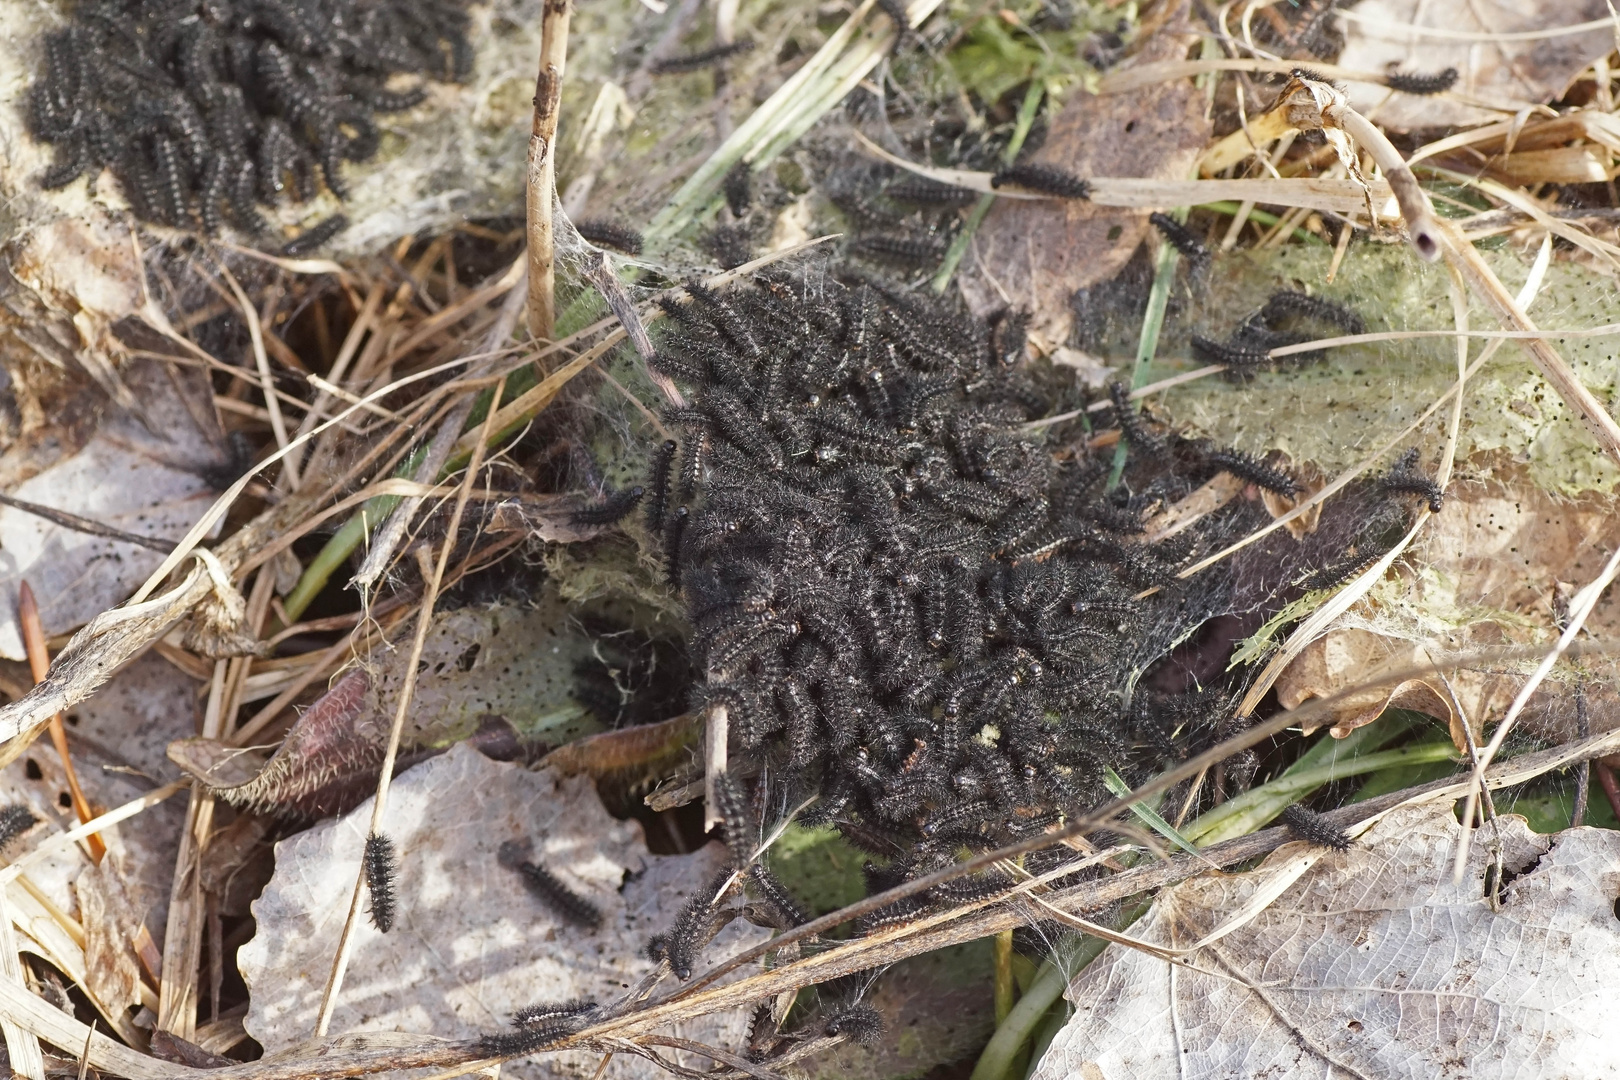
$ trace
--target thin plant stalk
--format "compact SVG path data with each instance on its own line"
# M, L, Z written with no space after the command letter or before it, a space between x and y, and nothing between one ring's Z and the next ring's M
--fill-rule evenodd
M542 40L527 165L528 327L532 336L541 341L551 341L555 331L555 262L553 219L555 200L555 147L562 85L565 71L571 0L545 0L542 12Z
M472 456L455 503L436 564L431 562L425 548L419 550L419 560L424 578L424 590L409 660L403 670L413 675L402 682L374 798L368 835L381 835L387 800L406 715L412 702L417 673L441 583L457 539L460 523L479 469L490 428L494 421L501 391L499 386L484 419L484 437L475 442ZM349 910L322 1000L315 1034L317 1038L327 1035L341 989L347 963L352 951L360 900L365 890L366 874L362 860Z

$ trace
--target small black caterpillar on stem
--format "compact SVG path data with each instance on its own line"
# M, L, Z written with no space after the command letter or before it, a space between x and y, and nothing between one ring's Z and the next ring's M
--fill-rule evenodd
M370 915L374 926L382 933L388 933L393 926L396 912L397 854L393 842L385 834L373 833L367 837L364 855L364 874L371 899Z
M828 1018L823 1027L824 1034L852 1041L865 1046L874 1045L880 1040L885 1030L885 1024L880 1014L872 1006L860 1005L842 1011Z
M1352 841L1344 831L1320 815L1297 803L1284 808L1280 816L1283 823L1294 835L1307 842L1341 851L1349 850Z
M1380 488L1387 492L1417 495L1425 499L1429 510L1437 514L1443 506L1444 490L1430 478L1416 469L1419 452L1418 448L1414 447L1404 452L1393 469L1380 480Z
M733 214L740 218L747 213L752 196L751 171L750 166L744 161L740 160L729 169L724 178L722 188L727 204Z
M25 805L19 803L0 808L0 849L4 848L37 824L40 819Z
M1181 255L1188 260L1192 270L1196 272L1207 266L1212 257L1210 251L1198 237L1186 226L1172 217L1161 212L1150 213L1149 220Z
M643 250L643 237L638 231L611 221L599 219L585 219L574 223L575 230L587 241L598 246L609 248L632 255L640 255Z
M796 899L779 880L766 867L763 862L756 862L750 869L750 876L764 901L779 918L779 922L784 924L783 929L795 927L807 921L808 917Z
M1300 491L1297 482L1285 472L1241 451L1230 449L1213 451L1208 459L1212 466L1261 488L1292 499Z
M1443 93L1455 85L1459 77L1459 73L1456 67L1448 67L1442 71L1428 75L1403 72L1391 72L1386 77L1386 83L1392 89L1409 94L1425 96Z
M335 237L349 226L349 221L344 214L334 214L318 224L308 229L281 247L281 254L286 257L300 257L316 250Z
M711 939L715 926L717 907L724 895L721 891L731 877L731 871L722 871L684 905L668 931L655 937L648 945L648 955L657 955L668 962L672 972L683 981L690 978L697 953Z
M696 71L755 48L752 40L742 40L729 44L716 46L690 54L667 57L652 64L649 70L654 75L685 73Z
M1035 164L1021 164L1002 169L991 177L992 188L1010 185L1067 199L1089 199L1091 187L1089 182L1063 170L1050 166Z
M721 816L725 842L730 852L733 868L740 870L746 870L753 860L756 827L748 803L748 798L741 784L729 773L720 772L714 776L713 787L716 803L715 811Z
M525 1007L513 1016L513 1025L526 1027L566 1018L578 1018L587 1016L598 1009L598 1002L577 998L559 1002L547 1003Z
M641 500L644 494L644 488L638 485L608 495L602 502L576 510L570 517L570 523L577 526L610 525L616 523L630 513Z
M1163 448L1163 440L1151 432L1130 400L1130 389L1122 382L1116 381L1109 386L1109 394L1114 406L1116 418L1126 443L1134 450L1150 455L1160 452Z
M544 902L565 919L574 924L594 929L602 925L603 915L600 909L588 899L575 892L542 865L521 859L521 849L511 842L501 846L499 857L502 864L519 873L531 893Z
M1194 334L1191 338L1191 348L1196 355L1210 363L1225 365L1240 377L1248 375L1256 369L1269 365L1273 362L1268 349L1219 342Z
M1363 553L1343 559L1320 569L1303 578L1299 583L1304 591L1309 592L1332 588L1357 575L1387 554L1387 548L1373 548Z
M581 1017L563 1017L537 1024L526 1025L512 1031L484 1035L479 1039L478 1048L479 1057L492 1058L506 1058L527 1055L549 1047L576 1033L585 1025Z
M919 177L913 177L893 183L883 190L883 195L891 200L922 205L955 206L970 204L978 199L979 193L972 190Z

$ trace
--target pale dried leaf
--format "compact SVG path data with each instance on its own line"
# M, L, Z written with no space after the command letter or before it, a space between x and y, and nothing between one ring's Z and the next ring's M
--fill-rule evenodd
M1611 499L1594 495L1572 500L1549 494L1506 468L1494 479L1453 483L1442 511L1433 518L1408 560L1285 668L1276 685L1280 703L1291 709L1308 700L1350 690L1379 666L1416 667L1467 652L1513 645L1550 646L1560 632L1555 620L1563 583L1590 581L1619 540ZM1466 715L1477 739L1487 721L1501 715L1520 689L1536 658L1517 664L1497 664L1414 678L1398 684L1349 694L1317 722L1341 737L1392 707L1413 709L1446 719L1459 748L1463 747L1462 720ZM1593 733L1620 725L1613 659L1595 654L1556 671L1532 698L1524 718L1526 732L1559 741L1576 735L1574 690L1579 684ZM1611 605L1600 605L1586 626L1588 636L1600 642L1615 640L1619 617Z
M1558 4L1534 0L1365 0L1353 8L1354 19L1343 20L1345 42L1337 64L1350 70L1431 75L1453 66L1459 71L1456 93L1506 106L1509 112L1522 105L1543 103L1555 99L1584 68L1616 47L1611 27L1524 41L1473 41L1417 36L1401 28L1417 25L1450 32L1508 34L1567 26L1605 18L1610 12L1605 0L1564 0ZM1399 131L1460 126L1501 119L1503 114L1445 98L1395 94L1379 84L1349 83L1350 103L1360 111L1373 111L1380 126Z
M209 476L227 460L205 378L143 361L124 372L136 406L131 413L105 406L95 434L80 449L6 491L15 498L78 515L124 531L161 540L181 537L216 497ZM0 546L8 555L0 574L0 594L15 596L19 580L27 580L38 598L42 623L48 636L68 631L125 599L162 562L162 552L75 531L11 507L0 507ZM25 657L12 604L0 605L0 656L15 660Z
M1612 1038L1612 1001L1620 988L1620 926L1613 908L1620 881L1620 833L1588 827L1537 837L1517 815L1501 819L1505 864L1517 876L1504 888L1502 911L1491 912L1481 883L1491 854L1476 842L1462 883L1452 885L1450 867L1460 829L1447 803L1399 809L1366 831L1349 852L1326 854L1257 918L1192 956L1189 968L1113 944L1078 976L1068 992L1078 1011L1034 1071L1035 1078L1167 1078L1364 1076L1384 1078L1613 1076L1620 1072L1620 1044ZM1299 845L1288 845L1250 874L1208 874L1165 891L1131 934L1159 946L1186 947L1218 927L1266 883L1272 868L1298 854Z
M332 1031L400 1031L460 1038L503 1027L525 1005L580 996L608 1001L651 968L641 951L649 935L666 928L680 906L725 863L724 851L714 844L691 856L651 857L634 822L618 822L605 812L590 780L493 762L462 745L395 778L383 827L400 851L398 914L393 932L382 936L368 922L361 926ZM252 994L246 1029L272 1053L292 1046L310 1034L350 898L370 818L370 802L278 844L276 874L254 907L258 935L239 951L239 964ZM588 931L566 924L525 889L517 874L499 864L497 851L505 841L532 842L535 858L602 908L603 927ZM507 1064L503 1071L512 1076L590 1075L598 1059L591 1055L563 1055ZM680 1025L681 1036L737 1049L747 1023L739 1012ZM763 930L734 922L707 951L712 959L767 937ZM642 1064L626 1061L614 1075L641 1075Z
M103 1004L116 1009L139 1004L139 969L132 945L140 920L116 859L108 858L82 872L74 884L80 907L80 920L85 932L86 977L90 994Z

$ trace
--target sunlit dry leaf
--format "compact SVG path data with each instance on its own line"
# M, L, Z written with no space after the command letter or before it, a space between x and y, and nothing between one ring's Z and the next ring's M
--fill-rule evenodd
M7 491L13 497L78 515L135 534L168 540L182 536L216 496L210 478L228 460L206 383L197 373L141 361L124 370L124 379L136 400L135 412L123 412L107 406L95 433L82 448ZM26 579L37 597L46 634L52 635L73 629L105 609L123 601L162 560L162 552L77 532L11 507L0 507L0 544L9 556L0 572L0 596L15 597L19 581ZM24 655L11 600L0 603L0 656L20 660Z
M1495 1078L1615 1075L1620 1069L1620 1044L1613 1039L1611 1001L1620 988L1620 934L1613 906L1620 883L1620 833L1588 827L1539 837L1516 815L1502 818L1501 839L1509 880L1499 913L1489 909L1483 880L1491 854L1476 842L1461 883L1452 884L1450 869L1460 828L1447 802L1399 809L1364 833L1347 853L1326 853L1255 919L1193 954L1187 967L1113 944L1075 979L1068 992L1077 1012L1033 1072L1037 1080L1266 1077ZM1160 893L1151 912L1130 931L1133 937L1161 946L1184 948L1204 938L1263 887L1274 867L1303 853L1291 843L1249 874L1207 874Z
M1604 0L1565 0L1556 4L1536 0L1363 0L1342 23L1346 42L1337 63L1347 69L1432 75L1454 66L1459 72L1455 92L1514 109L1555 99L1584 68L1616 47L1612 28L1603 26L1578 34L1555 35L1528 40L1461 40L1415 34L1402 28L1414 25L1436 28L1447 34L1518 34L1600 20L1610 13ZM1393 130L1438 129L1500 119L1503 114L1445 98L1393 94L1384 86L1351 82L1348 86L1352 105L1363 112L1375 109L1377 123Z
M395 778L383 826L400 854L397 923L385 936L363 921L331 1031L399 1031L459 1038L505 1027L516 1009L578 996L608 1001L651 968L641 951L650 934L666 928L681 904L725 863L724 850L713 844L693 856L651 857L634 822L618 822L605 813L590 781L490 761L462 745ZM370 818L370 803L278 844L276 874L254 908L259 933L238 954L252 997L246 1028L270 1053L298 1043L313 1029L322 989L349 903ZM499 864L497 850L505 842L531 843L534 858L602 909L603 925L594 931L569 925L527 891L518 875ZM743 1014L731 1014L680 1025L682 1037L738 1048L747 1022ZM503 1074L589 1076L598 1061L593 1055L568 1055L503 1066ZM707 951L710 958L722 957L767 936L763 930L734 922ZM623 1076L652 1075L625 1061ZM694 1057L682 1063L708 1067Z
M1429 523L1407 561L1283 671L1275 687L1285 708L1352 688L1379 666L1414 667L1477 650L1516 645L1549 646L1557 636L1561 583L1590 581L1620 538L1610 500L1593 495L1574 501L1549 494L1504 469L1503 479L1454 483L1441 512ZM1409 708L1447 719L1460 748L1464 714L1479 737L1483 724L1503 714L1535 664L1531 661L1488 666L1411 679L1397 686L1353 693L1321 720L1341 736L1393 707ZM1551 740L1575 735L1575 690L1583 694L1591 730L1601 733L1620 722L1612 659L1590 655L1558 671L1533 695L1523 720L1526 730ZM1598 642L1614 642L1620 619L1611 605L1599 605L1586 628Z

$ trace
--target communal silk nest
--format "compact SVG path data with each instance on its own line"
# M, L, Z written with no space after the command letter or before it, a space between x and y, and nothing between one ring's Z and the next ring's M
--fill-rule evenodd
M956 856L1027 836L1106 798L1105 768L1135 778L1230 731L1224 654L1205 683L1152 678L1152 665L1233 604L1271 608L1301 593L1300 579L1326 571L1391 524L1390 514L1324 531L1324 543L1273 549L1263 573L1218 567L1180 582L1178 568L1270 520L1255 497L1237 498L1164 543L1144 536L1144 516L1181 499L1222 470L1261 486L1293 491L1289 475L1248 457L1158 432L1116 389L1111 418L1129 452L1115 482L1116 445L1075 423L1031 431L1021 426L1054 410L1058 378L1025 358L1022 327L1014 317L988 328L940 301L903 293L875 281L772 274L724 296L694 284L664 306L671 319L652 365L689 390L690 404L665 416L682 434L655 453L646 510L693 622L694 708L726 709L733 773L756 776L756 805L786 808L816 794L805 820L836 823L854 841L898 860L885 874L922 872Z
M346 194L341 163L368 159L379 147L374 115L409 108L422 98L421 88L391 89L390 76L405 74L460 81L473 63L465 6L455 0L93 0L73 6L70 24L44 37L40 72L28 95L27 120L32 136L56 146L56 163L38 179L45 188L63 187L79 176L110 168L137 214L149 222L216 233L226 221L251 234L264 229L256 204L273 205L286 196L306 201L322 183L340 198Z

